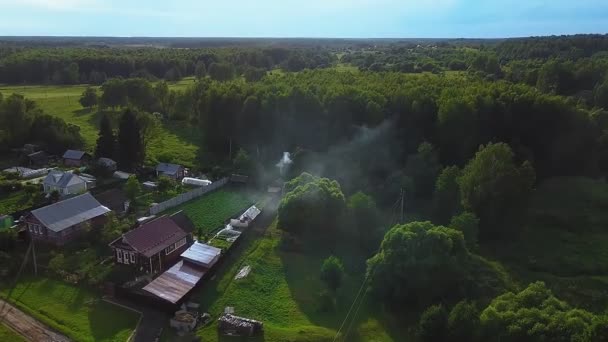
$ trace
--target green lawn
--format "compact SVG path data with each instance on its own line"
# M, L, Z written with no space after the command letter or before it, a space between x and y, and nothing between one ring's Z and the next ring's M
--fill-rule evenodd
M28 195L23 191L14 192L9 194L5 196L0 196L0 214L6 214L15 212L24 209L29 208L32 204L32 203Z
M27 340L17 333L3 324L0 323L0 341L13 342L26 342Z
M299 253L289 253L281 251L279 247L281 233L273 224L263 238L252 240L247 236L241 243L249 244L241 257L224 270L218 271L218 277L201 289L198 295L203 308L215 317L219 316L226 306L234 306L236 314L264 321L264 335L258 340L267 342L280 341L332 341L362 281L362 274L346 275L343 287L338 290L335 309L323 309L319 297L324 287L318 276L322 260L327 256L321 253L315 255ZM391 320L373 310L371 305L363 305L349 334L348 341L403 341L406 337L395 330ZM197 332L204 341L230 341L232 340L218 335L216 324L214 323ZM251 266L252 270L248 277L240 280L233 279L238 270L245 265Z
M96 143L100 113L83 108L78 101L82 93L88 85L29 85L27 86L0 86L0 92L5 96L17 93L35 101L47 113L61 118L67 122L78 126L85 141L85 149L92 151ZM197 128L181 123L170 123L163 124L161 132L150 141L147 153L147 163L154 164L160 159L189 166L193 165L197 155L199 138ZM183 90L194 82L193 78L186 78L177 82L169 83L169 88L173 90ZM117 113L107 112L117 121Z
M243 211L255 201L256 197L243 191L239 191L228 189L221 189L185 203L177 207L170 209L167 213L172 213L183 210L193 222L197 228L202 227L205 233L212 231L222 226L227 219Z
M31 278L19 282L11 295L9 300L21 309L44 323L69 337L75 341L85 342L90 341L124 341L129 337L136 325L139 316L135 313L118 307L103 301L94 292L55 280L39 278ZM8 295L5 287L1 292L4 298Z

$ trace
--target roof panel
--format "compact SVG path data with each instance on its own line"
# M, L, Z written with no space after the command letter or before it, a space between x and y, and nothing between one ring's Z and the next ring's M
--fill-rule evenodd
M71 159L80 160L85 154L85 152L84 151L72 150L68 150L64 153L63 158L67 159Z
M191 290L197 285L205 273L203 270L195 266L180 261L151 282L142 289L174 304L180 300Z
M65 229L73 225L81 223L110 212L110 210L102 205L89 193L77 196L31 211L32 215L48 228L53 231L57 232Z
M194 263L207 267L211 267L215 262L217 256L221 254L221 249L201 243L196 242L180 255L183 258Z

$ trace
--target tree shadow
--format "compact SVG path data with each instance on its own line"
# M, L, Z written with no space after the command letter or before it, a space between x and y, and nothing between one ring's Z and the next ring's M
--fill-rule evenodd
M130 333L135 327L138 318L135 313L126 311L119 314L118 310L123 310L103 301L98 300L89 307L89 316L88 314L92 338L96 341L112 341L117 340L119 334L127 334L126 332Z

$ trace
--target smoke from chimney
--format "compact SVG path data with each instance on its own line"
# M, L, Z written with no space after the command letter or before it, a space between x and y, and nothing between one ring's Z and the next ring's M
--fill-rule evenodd
M283 152L283 155L279 162L276 165L279 169L281 176L284 176L292 162L293 162L290 157L290 153L288 152Z

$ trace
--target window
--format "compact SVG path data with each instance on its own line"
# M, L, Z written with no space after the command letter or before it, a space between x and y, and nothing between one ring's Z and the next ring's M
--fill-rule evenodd
M186 244L186 238L184 238L171 245L165 249L165 254L167 255Z
M121 263L122 263L122 250L118 249L116 250L117 252L117 261Z
M130 255L131 263L135 263L135 253L131 252Z

